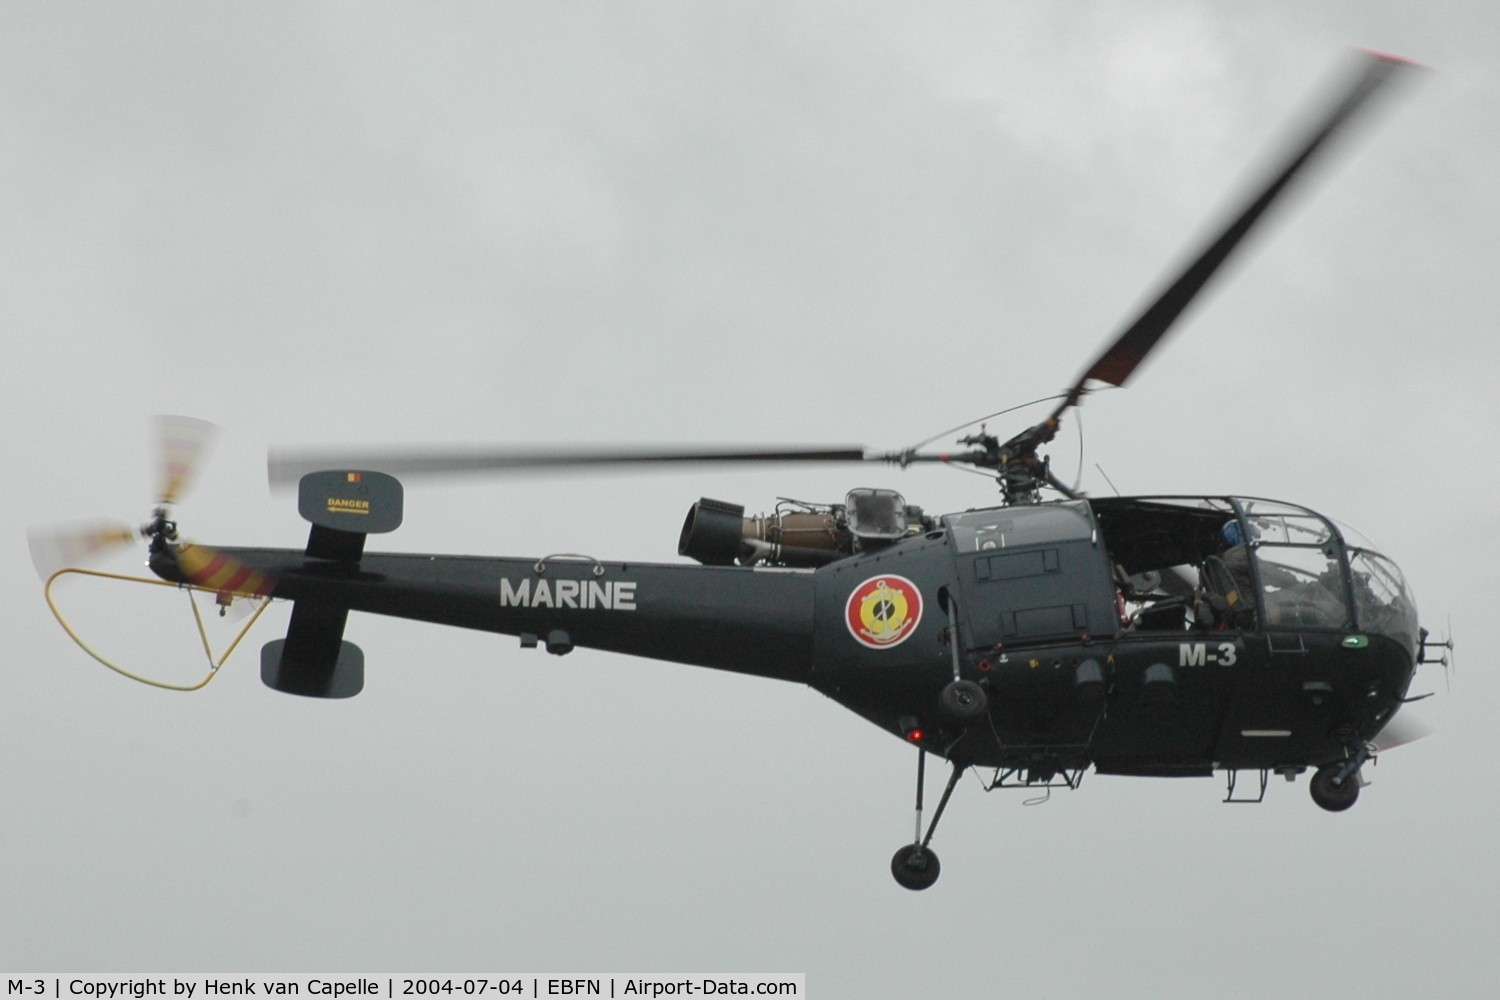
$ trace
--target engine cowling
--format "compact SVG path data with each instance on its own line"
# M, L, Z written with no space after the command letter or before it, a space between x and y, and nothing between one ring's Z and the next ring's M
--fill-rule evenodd
M818 505L787 501L773 513L746 517L743 506L704 497L690 508L679 538L678 552L707 565L750 565L762 562L791 567L816 567L861 552L890 545L913 530L922 530L924 522L920 509L906 506L903 497L893 491L861 489L850 492L844 504Z

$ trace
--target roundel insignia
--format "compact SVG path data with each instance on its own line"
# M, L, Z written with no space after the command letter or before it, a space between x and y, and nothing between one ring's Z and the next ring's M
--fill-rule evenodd
M892 575L869 578L851 593L846 604L846 624L853 637L864 646L874 649L883 649L897 646L914 632L922 616L922 598L916 585L906 578Z

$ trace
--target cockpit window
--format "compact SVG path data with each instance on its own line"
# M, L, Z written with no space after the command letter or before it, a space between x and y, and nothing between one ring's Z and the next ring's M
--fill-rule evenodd
M1415 657L1419 634L1418 619L1415 603L1400 571L1394 563L1379 553L1379 547L1359 530L1341 521L1334 520L1344 541L1350 565L1350 584L1354 602L1357 627L1363 631L1387 636L1403 644Z
M1275 545L1259 545L1255 549L1262 590L1262 602L1267 626L1274 629L1314 628L1339 629L1346 627L1349 620L1348 610L1345 603L1341 569L1336 548Z
M1250 527L1252 541L1269 544L1320 545L1327 543L1333 536L1329 523L1321 517L1306 509L1287 504L1261 500L1246 499L1241 501L1247 523Z
M1340 553L1333 525L1321 515L1300 506L1261 499L1241 498L1238 502L1245 518L1258 569L1265 626L1274 629L1343 629L1349 626L1350 618Z
M1365 631L1387 636L1401 643L1415 656L1418 633L1418 622L1415 606L1399 570L1394 563L1372 552L1360 550L1350 551L1351 582L1359 627Z

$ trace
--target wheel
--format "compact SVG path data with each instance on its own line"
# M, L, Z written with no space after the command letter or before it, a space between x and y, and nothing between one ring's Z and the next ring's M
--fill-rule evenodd
M1310 793L1316 804L1325 810L1337 812L1346 810L1356 803L1359 793L1359 780L1357 771L1346 778L1338 785L1333 784L1333 778L1343 764L1330 764L1320 768L1316 771L1310 783Z
M975 682L964 680L957 680L948 684L939 695L939 706L944 716L955 722L964 723L971 722L983 716L987 708L987 698L983 689Z
M896 881L904 888L915 891L925 890L936 882L940 873L940 862L935 852L929 848L922 848L916 844L906 844L893 855L891 862L891 872Z

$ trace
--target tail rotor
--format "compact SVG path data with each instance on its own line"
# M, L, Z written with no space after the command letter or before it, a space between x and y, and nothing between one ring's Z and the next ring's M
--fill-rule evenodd
M95 564L113 554L135 544L138 537L148 538L152 553L163 551L177 539L177 527L169 509L190 490L209 447L220 430L216 425L196 418L174 415L163 415L155 418L158 477L157 505L149 522L138 529L119 521L103 520L28 529L28 541L33 565L44 583L61 570Z

